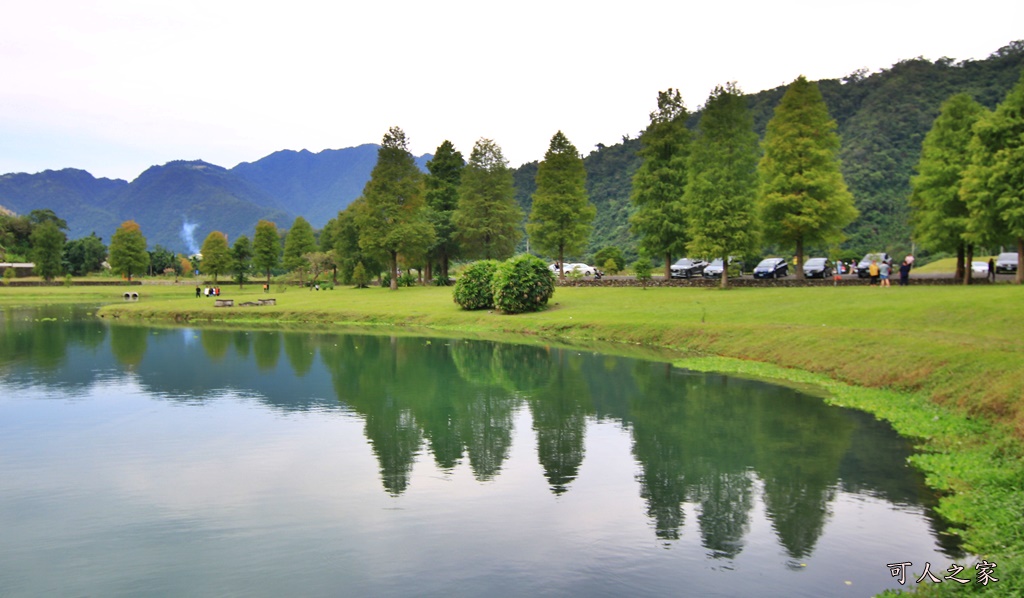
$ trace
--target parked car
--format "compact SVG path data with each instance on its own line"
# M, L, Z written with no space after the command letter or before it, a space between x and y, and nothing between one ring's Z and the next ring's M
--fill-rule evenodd
M1017 274L1019 260L1017 252L1004 252L1000 253L996 261L995 268L997 274Z
M988 275L988 263L984 261L971 261L971 269L974 274Z
M690 278L694 276L700 276L707 265L705 261L697 259L686 258L682 258L670 266L670 274L672 278Z
M891 269L892 263L892 258L886 252L873 252L865 255L863 259L857 264L857 274L859 278L866 278L870 276L869 269L872 262L875 261L879 264L884 263L888 264Z
M703 276L709 278L720 278L723 270L723 260L720 258L716 258L709 263L703 270ZM742 274L743 268L743 263L741 259L733 256L729 258L729 263L730 267L738 267L739 273Z
M775 278L788 275L788 264L784 258L765 258L754 268L753 272L754 278Z
M574 271L578 271L585 276L594 276L595 273L600 274L597 268L583 263L571 263L567 262L563 264L563 269L566 274ZM559 271L558 264L557 262L550 265L549 269L557 275Z
M810 278L829 278L833 275L834 267L831 261L823 257L816 257L805 260L803 268L805 277Z

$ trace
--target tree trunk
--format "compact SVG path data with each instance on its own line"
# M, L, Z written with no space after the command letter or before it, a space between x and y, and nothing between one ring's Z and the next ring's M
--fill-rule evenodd
M963 284L968 285L972 284L973 267L973 244L969 244L966 249L966 253L964 261L965 265L963 277Z
M390 290L397 290L397 251L389 251L390 278Z
M447 282L449 278L449 257L447 253L443 253L441 260L441 275L445 280Z
M803 268L804 255L803 238L797 240L796 245L796 254L795 275L798 280L804 280L805 276Z
M423 274L427 283L432 282L433 270L432 266L432 262L430 259L426 259L425 271L421 271L421 274Z
M564 282L565 273L564 272L564 251L560 246L559 251L558 258L559 274L559 278L560 282Z
M727 255L722 258L723 260L723 267L720 282L720 288L725 289L729 288L728 278L729 272L729 263Z
M957 248L957 258L955 276L957 280L962 280L964 273L964 265L965 247L963 243L960 243Z
M666 280L671 280L671 253L666 251L664 256L665 258L665 265L664 276Z

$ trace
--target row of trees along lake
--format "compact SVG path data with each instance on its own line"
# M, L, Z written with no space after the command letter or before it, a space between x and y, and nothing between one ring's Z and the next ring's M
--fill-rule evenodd
M416 268L427 279L447 283L452 260L503 259L522 248L560 262L587 252L597 211L588 196L585 160L562 132L556 132L535 171L527 214L517 200L514 175L496 142L480 138L466 161L448 140L439 145L424 174L417 166L404 132L395 126L385 134L364 193L317 232L300 216L284 234L270 221L259 221L252 241L240 234L231 246L223 232L211 231L201 249L202 263L159 247L149 252L138 224L126 221L110 240L109 265L127 278L149 271L182 273L198 266L211 277L230 274L241 284L253 269L269 278L274 271L296 272L301 282L330 270L333 280L360 285L386 271L393 289L399 285L399 267ZM797 256L796 275L802 277L802 259L810 253L836 255L858 213L841 165L839 133L818 85L800 77L785 89L759 141L750 100L733 84L715 87L694 122L677 89L660 92L648 126L639 139L639 165L631 177L629 225L641 254L663 260L666 277L673 258L686 254L712 258L739 255L752 259L766 252ZM975 249L1011 245L1024 254L1024 172L1020 131L1024 128L1024 81L1022 77L992 112L964 92L947 100L923 143L910 201L915 238L927 250L957 254L960 275ZM36 210L27 217L0 215L0 239L4 247L30 254L40 275L48 279L63 273L81 273L96 269L102 241L94 235L65 244L66 223L50 210ZM594 253L598 267L619 271L625 267L625 252L612 244Z

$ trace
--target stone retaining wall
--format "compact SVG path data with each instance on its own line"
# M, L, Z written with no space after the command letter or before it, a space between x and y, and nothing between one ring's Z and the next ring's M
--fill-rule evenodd
M870 283L868 278L844 277L838 281L831 279L809 279L799 280L793 277L775 279L729 278L729 286L738 288L753 287L783 287L868 286ZM606 277L599 280L588 280L556 282L556 286L605 287L642 287L643 283L633 278L610 278ZM647 286L652 287L705 287L710 288L720 286L720 279L700 278L667 280L658 278L648 281ZM963 283L950 277L916 277L912 275L909 280L909 285L954 285ZM992 284L986 279L974 278L972 284ZM893 287L899 286L899 279L889 279Z

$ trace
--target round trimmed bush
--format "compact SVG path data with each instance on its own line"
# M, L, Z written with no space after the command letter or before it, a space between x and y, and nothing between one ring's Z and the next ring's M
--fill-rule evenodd
M464 309L470 310L490 308L494 307L493 295L491 289L492 279L499 263L495 260L480 260L467 267L455 283L453 294L454 301Z
M529 254L525 254L508 259L499 265L494 275L491 287L493 292L493 305L505 313L511 314L538 311L544 307L553 294L555 286L555 276L542 260Z

